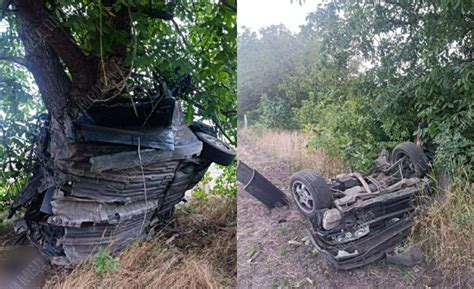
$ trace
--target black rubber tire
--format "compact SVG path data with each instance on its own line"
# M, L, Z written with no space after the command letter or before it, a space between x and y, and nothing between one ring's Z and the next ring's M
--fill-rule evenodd
M175 215L175 207L174 205L169 208L167 208L161 212L159 214L159 221L158 226L159 228L163 228L170 224L173 220Z
M318 175L311 170L304 170L294 174L291 178L290 183L291 193L299 211L304 215L310 218L314 216L316 211L321 209L328 208L332 207L333 203L333 198L329 187L324 178ZM311 195L313 202L312 210L304 209L301 207L300 202L297 198L296 187L299 184L303 184Z
M405 156L408 157L410 167L410 171L404 171L403 177L407 178L412 177L416 177L421 178L425 176L429 168L426 156L421 148L415 144L411 142L405 142L396 146L392 152L391 159L392 163L394 163L400 159Z
M206 133L215 137L217 136L215 129L211 126L203 123L201 122L193 121L189 127L194 133L201 132Z
M236 152L228 145L213 136L203 132L197 132L196 135L203 143L203 148L201 152L199 157L205 160L211 161L221 165L227 166L232 163L236 156Z

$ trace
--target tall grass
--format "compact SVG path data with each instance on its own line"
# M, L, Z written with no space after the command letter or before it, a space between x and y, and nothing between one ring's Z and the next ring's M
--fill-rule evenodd
M444 278L465 278L467 273L473 275L474 261L474 189L473 184L460 174L451 187L446 191L438 187L434 188L429 196L420 196L424 199L419 209L420 213L416 219L410 239L411 242L421 243L425 250L427 262L433 261L437 269L442 273Z
M255 146L262 151L266 152L273 156L286 162L297 170L306 169L311 169L326 177L330 177L345 171L341 160L334 158L328 158L323 149L314 149L307 146L311 136L299 131L279 130L264 130L258 133L251 129L239 129L239 143L245 143Z
M138 242L118 255L118 268L108 274L97 274L94 261L87 261L75 268L72 274L56 275L47 283L46 288L187 288L220 288L236 286L236 198L220 197L212 197L205 201L196 201L178 210L176 218L176 227L185 234L169 234L144 242Z

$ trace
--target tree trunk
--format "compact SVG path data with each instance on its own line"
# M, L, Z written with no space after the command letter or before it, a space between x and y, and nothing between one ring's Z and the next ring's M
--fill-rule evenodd
M71 82L66 73L62 64L57 56L47 44L46 42L41 40L30 23L23 22L18 32L21 39L24 45L27 65L35 80L44 101L46 107L49 112L55 119L62 120L66 111L68 106L67 97L71 88Z

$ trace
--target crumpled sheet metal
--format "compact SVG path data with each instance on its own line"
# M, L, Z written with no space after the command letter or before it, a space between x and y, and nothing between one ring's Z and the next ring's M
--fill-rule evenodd
M130 219L134 216L153 209L159 205L157 200L135 202L127 205L112 203L103 203L72 198L65 198L63 199L55 199L52 203L52 207L53 215L48 218L48 223L69 227L80 227L85 223L100 223L117 224Z
M85 259L93 256L98 250L102 249L110 251L114 253L122 249L135 240L143 240L146 236L145 232L146 226L150 223L152 216L152 212L149 212L145 215L144 213L134 216L133 218L115 225L111 224L97 224L80 228L72 227L66 227L64 235L59 241L62 245L65 255L70 263L75 264L79 263Z
M28 226L29 238L54 262L61 264L76 264L93 255L101 248L110 250L114 252L123 248L133 241L145 238L157 231L155 227L165 225L176 204L184 198L185 192L200 181L209 167L211 162L198 158L203 145L185 123L180 107L176 105L173 109L169 127L157 127L149 123L143 132L130 134L131 128L113 128L99 126L100 113L88 116L89 122L65 127L52 119L51 128L44 137L48 144L43 147L41 166L32 190L24 190L29 194L18 197L18 203L26 207L25 221ZM166 131L166 137L160 140L160 135L147 135L149 141L141 136L153 131ZM93 126L96 138L86 133ZM107 119L107 124L113 123L114 119ZM173 145L169 146L171 140Z

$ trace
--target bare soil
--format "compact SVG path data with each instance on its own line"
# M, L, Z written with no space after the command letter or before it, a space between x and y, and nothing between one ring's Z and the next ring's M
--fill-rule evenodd
M238 288L287 288L291 287L308 288L414 288L451 287L468 288L470 284L463 284L459 280L443 281L440 274L436 273L431 265L423 264L408 268L390 264L384 259L364 267L348 271L342 271L332 268L312 247L305 239L304 229L310 226L303 216L298 212L294 203L287 208L270 210L249 194L243 190L243 186L239 183L238 200L238 231L237 235L238 251ZM265 176L291 199L289 188L290 176L297 171L284 162L273 157L245 142L245 139L239 139L239 159L245 162Z

